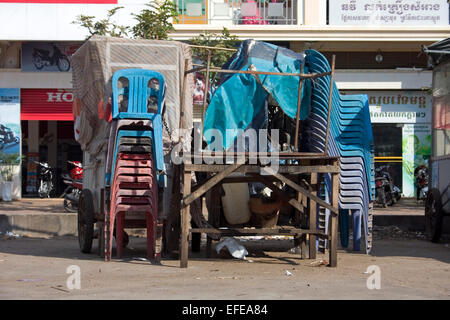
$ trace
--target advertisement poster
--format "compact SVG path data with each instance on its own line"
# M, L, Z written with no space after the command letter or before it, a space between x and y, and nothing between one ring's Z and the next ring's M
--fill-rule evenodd
M16 89L0 88L0 155L7 158L8 160L12 160L18 164L20 163L20 155L21 151L20 146L21 133L20 120L20 89Z
M71 56L78 48L81 44L58 43L29 42L22 45L22 56L21 61L22 71L31 72L67 72L71 71Z
M424 164L429 166L428 160L431 153L431 124L406 124L403 126L402 139L403 175L403 189L402 191L405 197L415 197L416 193L414 171L419 165Z
M195 73L194 78L194 83L193 104L196 105L203 105L204 96L205 88L205 78L203 74L199 73Z

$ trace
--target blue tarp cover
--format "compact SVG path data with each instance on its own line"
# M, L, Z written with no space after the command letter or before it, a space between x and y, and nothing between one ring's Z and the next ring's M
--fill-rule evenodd
M268 120L260 115L267 115L265 103L270 94L285 113L291 118L296 118L299 83L299 77L295 76L265 75L237 74L225 74L220 81L218 87L213 95L205 115L204 136L208 144L214 142L213 132L209 129L218 129L223 135L223 148L228 149L233 143L239 133L236 129L246 130L250 128L258 129L265 128ZM223 69L236 70L248 70L287 73L300 73L301 66L304 61L304 54L294 52L290 50L267 43L250 40L246 40L241 45L238 50L223 67ZM302 89L302 99L300 119L304 120L310 113L310 94L311 88L309 80L305 80ZM308 69L305 65L302 73L308 73Z

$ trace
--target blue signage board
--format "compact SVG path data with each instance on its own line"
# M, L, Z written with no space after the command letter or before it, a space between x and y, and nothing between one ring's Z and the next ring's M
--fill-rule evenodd
M0 88L0 154L7 155L17 155L16 160L19 164L21 151L20 148L21 131L20 122L20 89L12 88Z

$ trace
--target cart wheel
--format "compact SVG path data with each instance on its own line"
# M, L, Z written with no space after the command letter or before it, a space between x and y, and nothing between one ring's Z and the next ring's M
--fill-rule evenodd
M92 193L87 189L83 189L80 196L78 210L78 236L79 244L81 252L86 253L90 253L91 251L94 233L94 210Z
M443 215L439 190L433 189L428 194L426 201L425 212L425 216L426 222L425 220L426 234L431 238L431 242L438 243L442 232Z

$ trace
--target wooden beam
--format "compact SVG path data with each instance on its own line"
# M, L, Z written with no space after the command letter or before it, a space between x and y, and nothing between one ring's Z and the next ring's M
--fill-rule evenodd
M180 268L187 268L188 264L188 255L189 233L191 216L190 213L190 204L181 207L181 240L180 247L181 245L180 256ZM183 188L183 196L189 195L191 188L191 171L184 171Z
M300 116L301 104L302 94L303 80L300 76L299 80L298 99L297 104L296 123L295 130L294 145L294 149L297 153L298 151L298 140L299 124ZM303 62L301 66L301 70L300 73L303 74L304 64L306 62Z
M211 52L212 51L208 50L207 65L206 75L205 84L204 98L203 100L202 117L201 127L200 138L200 144L203 140L203 133L205 116L207 99L208 97L209 88L210 76L211 53Z
M337 267L337 253L338 231L338 213L336 214L330 214L330 228L329 237L330 241L329 258L329 267ZM333 206L337 209L338 207L339 185L339 174L332 174L332 193L331 198ZM335 211L338 212L338 210Z
M183 203L185 206L188 205L194 201L213 187L223 179L233 172L242 165L240 164L235 164L231 165L228 165L226 169L221 172L218 173L212 177L208 180L196 190L190 194L187 194L189 195L184 194ZM187 165L186 163L185 168Z
M313 165L309 166L295 165L280 165L277 172L284 174L293 174L310 173L314 172L319 173L339 173L340 171L339 166L331 165ZM185 164L186 170L201 172L220 172L224 170L231 165L213 164ZM249 173L261 173L261 165L246 165L242 165L234 172Z
M313 194L292 181L280 174L267 167L265 167L261 169L265 171L266 171L267 174L275 177L292 188L299 192L300 192L305 195L312 200L318 203L322 206L328 209L332 212L336 214L338 213L338 209L334 207L327 203L323 200Z
M237 236L241 235L245 236L256 235L291 235L310 234L314 234L322 238L328 238L328 235L321 231L307 229L289 228L285 228L281 227L279 228L262 228L258 229L242 228L229 228L225 229L207 228L194 228L190 229L190 232L194 233L194 232L215 234L219 234L225 236Z
M314 201L310 201L309 210L309 228L315 230L313 229L317 229L316 223L317 223L316 219L317 211L317 203ZM310 235L309 240L309 258L312 259L316 259L316 236L314 235ZM312 188L312 192L310 193L317 197L317 188L318 178L317 173L311 173L311 177L310 184Z

